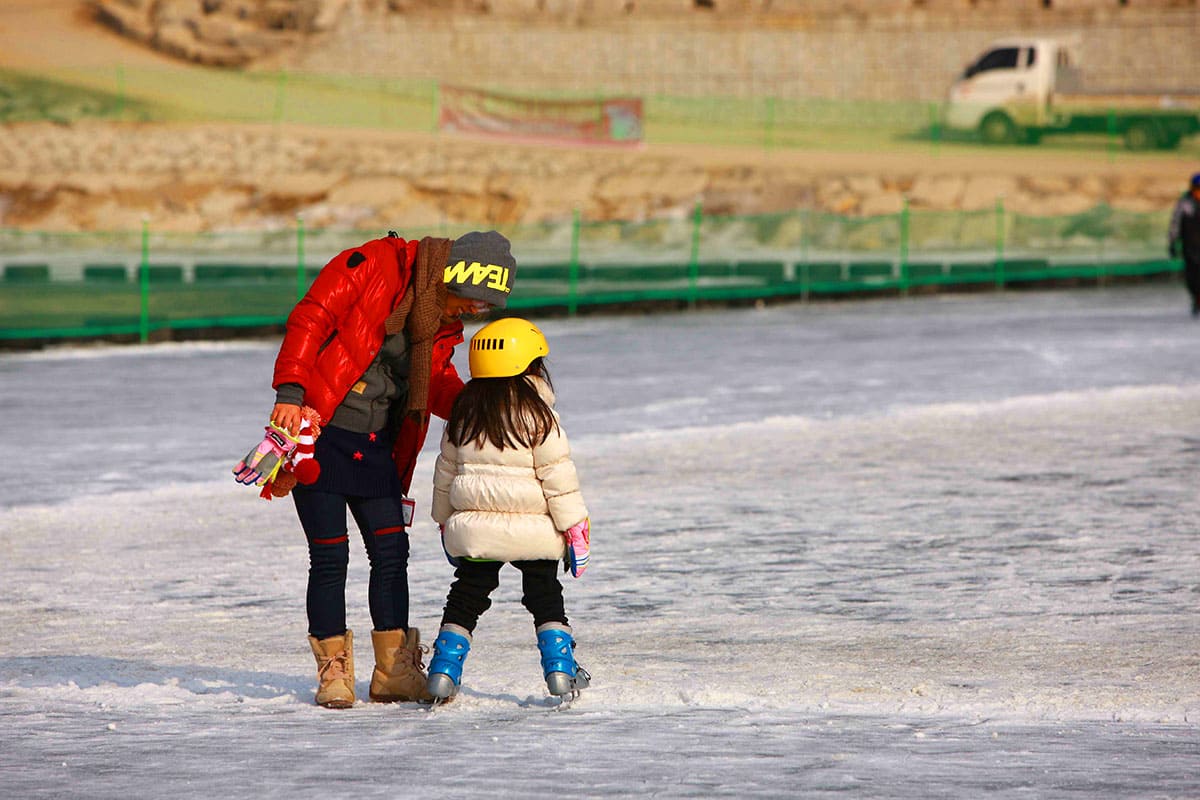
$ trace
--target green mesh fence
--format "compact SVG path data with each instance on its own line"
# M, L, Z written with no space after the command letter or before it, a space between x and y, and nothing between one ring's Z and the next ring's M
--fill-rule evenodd
M34 74L0 67L0 123L39 121L70 122L87 119L158 122L203 121L325 126L420 132L436 131L439 112L439 82L426 78L405 79L343 74L245 71L210 68L128 67L118 64L107 68L60 66ZM944 104L920 100L865 100L780 96L778 86L735 80L727 93L719 87L706 95L666 94L656 90L642 92L645 141L653 143L687 143L782 148L811 148L847 151L926 148L935 155L944 151L971 152L979 145L974 133L950 133L943 128ZM1039 148L1088 153L1109 161L1124 157L1127 146L1116 127L1106 135L1070 135L1052 137ZM541 91L536 96L548 100L632 93L627 89L596 84L568 91ZM1200 137L1187 137L1180 145L1185 155L1200 155ZM496 85L472 87L535 96L519 88ZM1016 151L1029 151L1014 144L1003 146Z
M922 287L987 284L999 287L1020 283L1174 273L1181 265L1163 257L1168 213L1132 213L1102 206L1071 216L1037 217L1010 213L999 204L992 210L965 212L902 211L875 217L852 217L808 211L754 216L708 216L700 214L639 222L569 222L503 227L521 264L509 309L559 309L574 314L582 307L649 302L687 303L910 290ZM324 263L341 251L383 234L379 231L308 229L299 221L294 227L275 230L184 234L154 231L149 225L133 232L76 233L0 230L0 340L133 336L144 341L159 331L279 325ZM403 230L410 239L428 235L451 237L476 226Z

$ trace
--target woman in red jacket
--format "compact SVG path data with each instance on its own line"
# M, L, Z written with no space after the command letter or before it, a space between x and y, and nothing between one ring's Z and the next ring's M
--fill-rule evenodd
M345 588L349 550L346 517L348 507L362 535L370 566L369 597L375 665L369 695L372 701L389 702L428 699L419 651L419 631L409 627L407 568L412 503L405 498L432 413L445 419L463 384L451 361L454 347L463 341L462 316L505 306L516 268L508 240L495 231L469 233L456 240L426 238L416 243L393 234L341 253L325 266L290 315L274 371L275 402L271 422L297 435L304 418L320 426L314 454L320 472L313 482L291 490L308 543L310 560L306 601L310 644L318 665L317 704L345 708L355 703L352 632L346 627Z

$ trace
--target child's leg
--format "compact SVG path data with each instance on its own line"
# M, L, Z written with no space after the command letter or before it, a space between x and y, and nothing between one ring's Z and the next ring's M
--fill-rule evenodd
M576 696L589 685L590 677L575 661L573 652L575 643L564 608L562 586L557 577L561 562L557 560L531 560L511 562L523 573L523 603L533 616L544 675L549 693L562 697L569 695Z
M463 666L471 645L471 637L480 615L491 606L489 595L498 586L500 570L504 562L479 562L462 559L455 571L455 579L450 588L443 614L441 628L434 644L426 691L439 702L451 698L458 693L462 678Z
M522 603L533 616L535 628L551 622L567 626L569 622L565 613L562 585L558 579L557 574L561 562L554 560L528 560L511 562L522 572L523 588Z
M455 579L449 590L442 618L442 625L450 624L459 626L468 632L473 633L479 617L491 606L489 596L499 585L499 572L504 562L493 561L481 562L463 559L455 572Z
M352 498L348 504L362 535L370 566L369 589L369 607L375 631L409 630L409 596L407 578L407 568L409 553L409 537L404 527L400 504L394 496L374 498Z

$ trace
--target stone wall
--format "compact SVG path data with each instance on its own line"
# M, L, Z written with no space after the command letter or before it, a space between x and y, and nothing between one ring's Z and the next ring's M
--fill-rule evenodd
M1168 162L1155 169L1098 169L1085 162L1048 171L999 160L992 164L902 156L834 155L781 154L770 159L751 153L696 154L525 147L358 131L305 132L249 126L187 126L36 123L0 127L0 227L46 230L137 230L145 218L158 230L191 231L287 227L300 213L312 227L383 229L452 223L503 224L569 220L577 208L587 220L634 220L688 216L698 202L709 215L744 215L810 208L850 215L896 214L907 200L913 210L980 210L993 208L1000 196L1012 212L1043 216L1082 212L1100 203L1135 211L1164 211L1178 196L1187 174Z
M941 99L954 76L994 38L1017 35L1079 36L1084 75L1109 90L1196 90L1194 75L1200 74L1200 8L1191 0L966 0L714 0L702 7L692 0L206 0L88 0L103 20L150 46L202 63L420 79L526 90L606 90L643 94L760 96L929 101Z
M198 63L221 66L244 66L254 61L303 44L306 35L328 30L335 26L349 0L87 0L98 19L133 39L172 55Z
M1013 212L1037 215L1073 214L1103 203L1126 210L1161 212L1170 207L1194 166L1166 156L1115 164L1084 156L1066 164L1034 152L985 159L917 157L903 152L847 154L712 148L705 153L526 147L384 131L310 131L235 125L151 126L88 122L71 125L27 124L0 126L0 226L50 230L133 230L147 217L158 230L200 231L289 226L300 213L314 226L378 229L448 223L506 224L568 219L577 209L589 220L628 220L689 215L698 202L707 214L744 215L810 208L851 215L895 214L907 201L912 209L990 209L1000 196ZM943 12L906 11L868 16L841 13L823 18L785 13L798 4L774 0L775 15L739 14L719 0L712 14L656 14L669 0L639 0L633 13L603 0L572 4L531 0L520 8L497 0L455 0L452 7L474 7L478 13L420 12L405 0L312 0L309 16L255 17L290 5L282 0L103 0L109 6L187 31L203 31L194 15L296 39L302 46L263 51L251 60L265 67L286 56L286 66L327 72L434 78L492 85L514 81L523 88L609 85L637 92L934 99L965 60L993 38L1019 29L1047 32L1068 19L1087 23L1085 43L1109 80L1161 86L1196 75L1197 14L1194 7L1156 10L1085 9L1042 19L1030 9L975 17L955 28L945 10L950 0L927 0ZM584 11L592 16L565 26L553 16ZM161 25L142 30L149 42L162 35Z
M274 65L311 71L429 79L480 86L552 90L607 90L640 94L808 97L845 99L934 101L943 99L950 82L994 39L1015 35L1077 36L1085 79L1108 90L1196 90L1195 75L1200 74L1200 13L1188 8L1121 15L1045 17L1016 14L961 18L933 13L833 18L819 25L792 21L769 25L756 18L728 18L718 25L688 17L561 26L496 17L379 15L354 6L319 44L278 56Z

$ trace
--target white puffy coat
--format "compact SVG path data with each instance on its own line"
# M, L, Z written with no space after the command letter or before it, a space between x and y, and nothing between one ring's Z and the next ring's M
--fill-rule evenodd
M498 449L489 442L454 446L444 431L435 468L432 516L445 529L444 544L452 557L470 557L509 562L516 560L561 559L566 551L562 533L588 516L565 434L559 427L539 446ZM544 380L530 375L541 396L553 407L554 394Z

